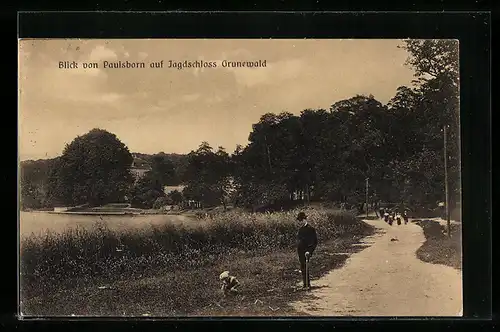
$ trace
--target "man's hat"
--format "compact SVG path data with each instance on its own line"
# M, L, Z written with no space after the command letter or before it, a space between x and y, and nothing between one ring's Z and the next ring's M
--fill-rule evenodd
M299 212L297 216L297 220L301 221L307 219L307 217L305 213L303 212Z
M220 280L221 280L225 279L229 277L229 271L225 271L221 273L220 276Z

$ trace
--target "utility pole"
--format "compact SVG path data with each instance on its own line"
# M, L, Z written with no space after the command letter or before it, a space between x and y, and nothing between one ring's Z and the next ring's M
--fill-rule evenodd
M366 181L366 216L368 219L368 202L369 186L369 179L367 176Z
M443 128L444 140L444 161L445 183L445 207L446 211L447 231L447 236L449 237L451 236L450 231L450 217L449 202L449 198L448 177L448 170L447 163L448 165L447 146L447 129L446 124Z

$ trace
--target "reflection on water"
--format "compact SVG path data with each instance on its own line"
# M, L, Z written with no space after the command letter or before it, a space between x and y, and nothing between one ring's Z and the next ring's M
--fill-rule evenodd
M40 212L20 212L20 233L21 237L29 236L33 233L38 234L43 234L48 230L52 232L62 232L70 228L91 228L97 222L105 222L111 230L120 230L134 228L143 228L152 225L161 225L167 223L179 223L189 224L196 221L188 217L179 215L84 215L77 215L55 214Z

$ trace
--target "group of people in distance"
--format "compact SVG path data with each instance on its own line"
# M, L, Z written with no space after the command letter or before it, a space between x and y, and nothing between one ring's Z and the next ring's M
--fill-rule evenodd
M400 211L397 209L393 210L389 209L385 209L381 208L379 212L380 212L380 216L384 219L385 222L392 226L395 220L397 224L397 225L401 225L403 220L405 225L408 223L408 214L406 208L401 215Z

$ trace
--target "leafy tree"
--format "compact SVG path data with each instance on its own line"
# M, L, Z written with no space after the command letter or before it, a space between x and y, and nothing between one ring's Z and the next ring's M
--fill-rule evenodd
M169 197L161 196L157 198L153 204L153 209L161 209L161 208L172 204L171 198L170 200Z
M423 117L422 130L426 131L427 140L425 146L435 152L434 162L439 164L439 159L443 160L443 127L447 126L448 140L448 167L450 183L449 184L451 192L455 194L455 200L451 200L452 206L460 197L460 151L459 90L459 53L458 40L407 40L403 46L410 54L406 63L415 70L417 90L421 97L422 103L420 113ZM441 180L441 188L444 188L444 180Z
M269 202L280 200L287 196L291 198L298 185L299 172L298 165L295 161L297 152L297 138L300 131L300 123L297 117L289 113L282 113L278 115L268 113L263 115L258 123L253 125L253 130L248 138L250 142L247 147L237 149L233 157L234 171L234 177L237 188L236 198L239 204L247 206L256 206Z
M298 167L299 173L297 181L297 187L301 188L304 192L307 200L310 200L312 195L318 200L321 196L321 187L325 188L324 184L328 175L326 172L322 172L322 166L326 160L325 155L334 148L329 140L330 130L328 121L330 117L326 110L315 110L307 109L302 112L299 119L301 126L301 130L297 138L298 150Z
M20 185L20 204L22 209L38 209L44 207L48 207L50 202L47 201L48 180L49 172L56 159L48 159L46 160L35 160L37 161L30 160L21 162L19 171Z
M213 157L212 165L210 167L213 173L212 179L212 183L213 189L217 194L225 210L227 208L227 204L230 197L231 192L232 188L232 167L231 159L229 155L223 147L219 147L217 151Z
M51 200L62 204L69 205L89 204L95 206L111 202L121 202L133 181L129 168L133 159L127 147L113 134L101 129L94 129L83 136L79 136L66 146L61 157L57 158L49 175L49 191L48 195Z
M336 169L334 182L337 182L336 188L343 188L342 197L351 195L354 200L358 200L365 195L365 178L371 179L371 186L376 188L384 185L377 180L382 179L387 161L386 143L390 129L387 109L372 96L358 95L352 98L338 102L332 105L330 110L332 114L331 126L338 132L331 139L335 147L332 155L337 157L334 165L325 166L326 171ZM337 184L340 179L343 184Z
M187 155L181 154L169 153L162 152L152 155L148 154L138 153L133 153L134 157L142 159L146 161L154 168L158 169L160 174L162 174L166 177L161 181L169 185L173 185L173 186L181 184L182 175L185 171L187 164ZM173 171L170 169L173 165Z
M43 205L42 198L37 188L33 183L27 182L21 182L20 193L21 197L20 204L22 210L31 209L40 209Z
M184 188L183 193L186 198L201 202L206 206L213 206L219 204L226 206L226 201L229 185L230 187L230 158L223 148L219 148L217 152L213 152L212 148L207 142L203 142L196 151L192 151L188 156L188 163L183 178L186 187Z
M178 182L174 163L169 159L167 155L163 154L157 154L152 157L151 164L151 170L152 176L156 177L163 186L170 185L174 184Z
M131 205L134 207L148 209L153 208L155 203L159 198L163 198L166 196L163 190L163 187L161 183L152 173L148 172L145 176L140 179L132 188L130 194L131 200Z
M173 191L167 194L167 196L174 205L179 205L184 200L183 195L180 191L176 190Z
M434 79L439 79L444 82L447 81L458 88L459 82L459 49L457 40L435 39L419 40L415 38L410 40L405 40L402 47L407 50L410 54L407 60L407 64L411 66L415 71L415 76L425 83Z

